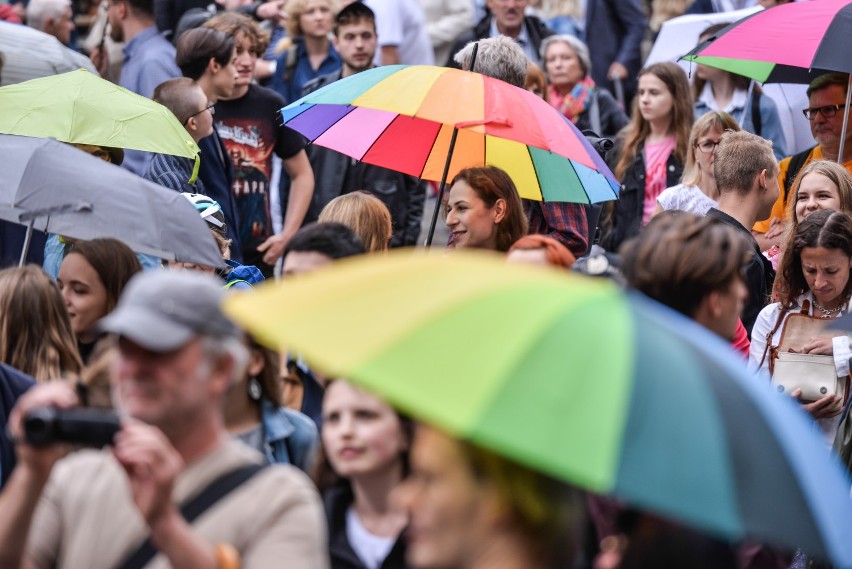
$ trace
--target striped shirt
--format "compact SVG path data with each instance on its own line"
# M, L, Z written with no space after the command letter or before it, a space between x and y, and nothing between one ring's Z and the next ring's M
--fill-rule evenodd
M206 194L202 181L198 178L193 185L189 183L192 174L194 163L192 159L164 154L154 154L143 177L143 178L175 191L189 193Z

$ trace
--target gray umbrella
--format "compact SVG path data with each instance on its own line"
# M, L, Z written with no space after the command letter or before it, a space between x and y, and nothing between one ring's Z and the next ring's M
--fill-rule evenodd
M3 158L3 166L0 170L0 218L47 232L85 240L101 237L112 237L123 241L135 251L164 259L217 267L223 266L223 260L209 228L192 205L180 194L153 183L66 144L52 140L0 134L0 154Z
M0 75L0 86L18 83L35 78L50 76L81 68L85 68L94 73L98 72L87 57L64 46L53 36L23 25L0 22L0 55L4 61Z

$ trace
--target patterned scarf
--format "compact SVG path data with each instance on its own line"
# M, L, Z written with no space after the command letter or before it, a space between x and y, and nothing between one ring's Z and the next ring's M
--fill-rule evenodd
M560 95L553 85L548 86L547 97L550 104L562 112L564 116L576 124L578 117L587 110L591 103L593 94L595 87L595 83L591 77L587 76L575 85L572 89L570 93L565 96Z

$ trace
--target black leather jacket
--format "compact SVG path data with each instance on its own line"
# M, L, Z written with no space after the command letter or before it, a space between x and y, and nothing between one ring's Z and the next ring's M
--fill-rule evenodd
M459 36L450 53L449 59L445 64L446 67L458 68L453 58L456 53L463 48L470 42L490 37L490 27L492 15L488 14L472 29ZM536 53L539 53L543 39L554 34L539 18L532 16L524 16L524 25L529 36L529 39L535 49Z
M643 210L645 195L645 183L646 171L643 152L639 151L627 169L622 180L622 188L617 201L613 202L613 209L608 221L601 224L604 231L604 235L601 244L608 251L617 252L620 246L628 239L638 234L642 225ZM683 165L679 163L673 152L669 157L666 167L667 180L666 187L670 187L679 183L683 172ZM620 153L617 151L612 153L617 157Z

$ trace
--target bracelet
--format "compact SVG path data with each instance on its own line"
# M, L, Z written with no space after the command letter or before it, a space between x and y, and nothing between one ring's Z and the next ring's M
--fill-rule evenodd
M214 548L214 554L218 569L241 569L241 561L239 553L234 546L227 544L217 544Z

